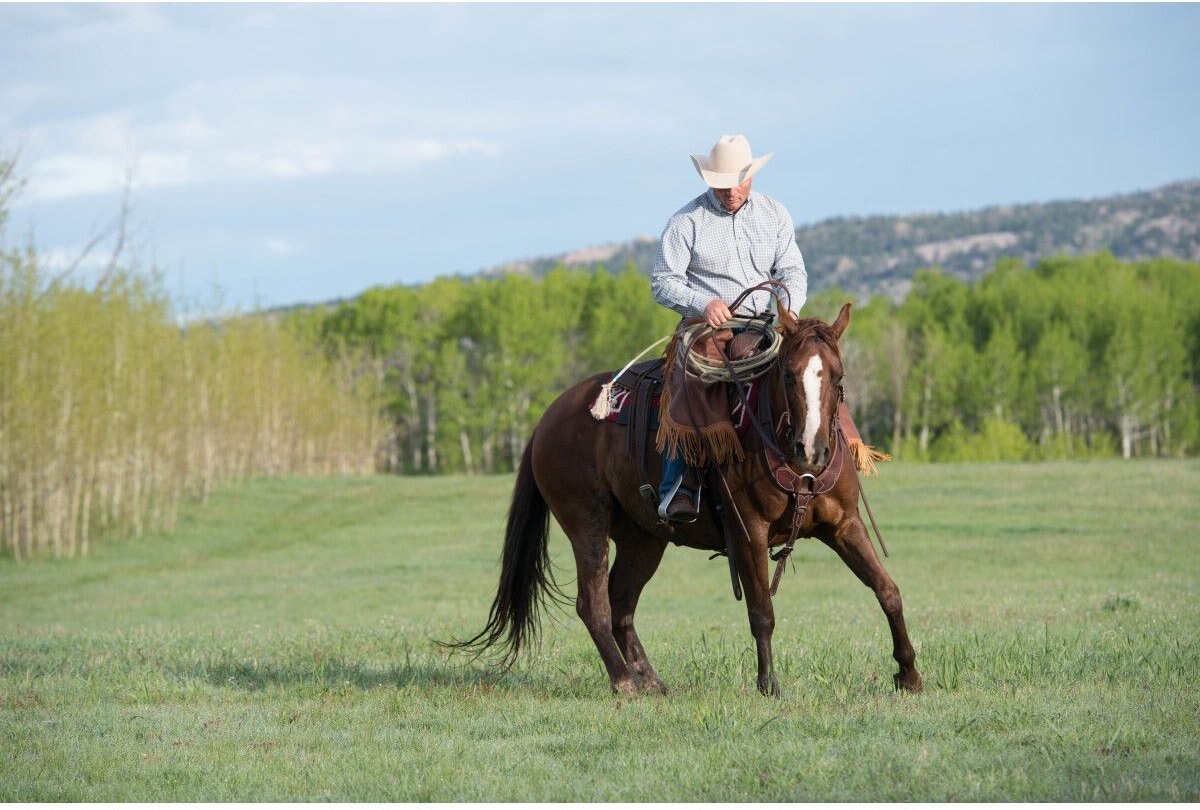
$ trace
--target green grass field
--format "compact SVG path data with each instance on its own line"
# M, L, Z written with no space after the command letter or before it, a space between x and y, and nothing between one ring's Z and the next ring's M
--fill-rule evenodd
M638 630L671 695L614 698L591 641L572 611L547 624L542 646L507 675L495 676L433 646L431 638L465 637L482 627L493 592L511 477L258 481L190 506L173 536L100 543L90 559L0 563L0 801L436 800L441 801L1199 800L1200 782L1200 465L1195 462L886 466L867 489L893 555L886 563L900 586L927 691L917 696L895 694L886 622L873 597L828 550L811 540L799 547L776 604L775 652L783 699L760 697L744 605L731 598L725 562L673 548L643 597ZM563 585L574 583L566 540L556 532L551 544Z

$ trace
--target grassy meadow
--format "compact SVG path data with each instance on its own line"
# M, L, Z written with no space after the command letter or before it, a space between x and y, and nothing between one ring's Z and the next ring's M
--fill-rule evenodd
M1200 777L1200 462L1111 462L1034 464L886 465L867 488L893 557L885 562L900 585L926 691L916 696L893 693L889 635L875 599L829 551L812 540L799 546L776 603L775 647L782 700L759 696L745 607L731 598L725 562L672 548L641 601L639 632L671 695L614 698L591 640L571 611L546 625L542 646L506 675L495 675L441 651L429 639L471 636L484 622L494 589L511 477L261 479L215 491L206 504L184 504L172 535L98 542L87 559L0 560L0 801L406 800L411 801L806 801L1199 800ZM556 532L551 544L562 584L573 585L568 543Z

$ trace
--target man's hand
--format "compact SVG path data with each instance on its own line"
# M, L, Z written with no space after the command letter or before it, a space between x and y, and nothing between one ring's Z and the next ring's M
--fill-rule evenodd
M727 304L722 299L714 299L706 305L704 312L704 316L708 325L714 329L718 328L733 316Z

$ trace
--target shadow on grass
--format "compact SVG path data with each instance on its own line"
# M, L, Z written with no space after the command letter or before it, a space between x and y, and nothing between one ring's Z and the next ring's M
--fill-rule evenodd
M219 688L255 691L274 689L316 690L439 689L537 694L544 696L569 696L593 692L596 685L589 667L574 672L575 667L548 672L522 668L506 671L484 658L474 660L468 655L452 655L448 659L401 649L394 663L380 663L379 651L360 657L343 653L328 654L317 650L261 656L236 650L206 654L197 650L162 649L154 650L106 645L81 650L69 645L24 645L19 642L8 647L0 644L0 692L6 679L63 678L102 682L134 682L171 689L166 684L206 683Z
M554 685L548 680L520 673L483 670L470 666L411 662L383 667L365 665L334 656L300 661L220 661L201 666L177 674L193 676L216 686L249 690L304 687L328 690L347 686L359 690L431 687L512 691L533 689L543 691L550 691Z

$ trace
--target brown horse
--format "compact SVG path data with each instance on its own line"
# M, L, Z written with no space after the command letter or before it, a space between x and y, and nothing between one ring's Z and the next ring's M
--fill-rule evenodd
M727 542L713 513L689 525L665 526L639 492L639 462L630 456L624 431L635 429L593 419L588 409L612 373L590 377L567 390L548 407L523 454L508 517L500 580L485 628L471 640L454 645L480 652L497 645L505 651L504 664L510 667L520 650L538 633L540 609L557 590L550 571L547 545L550 512L570 539L577 571L576 609L598 649L615 693L666 692L633 627L640 593L657 568L670 542L699 549L725 551ZM877 598L887 618L899 671L894 677L895 687L918 692L923 686L905 624L899 590L878 559L858 512L859 481L837 418L843 371L838 343L849 322L850 304L844 305L833 324L781 314L782 348L765 380L777 427L745 439L745 462L724 469L726 485L709 488L707 498L719 498L739 520L726 520L736 575L745 594L751 631L757 647L759 691L778 695L770 642L775 623L768 558L770 547L787 544L795 535L818 538L833 549ZM648 466L654 481L660 476L661 461L655 457ZM610 571L608 563L610 537L617 552ZM808 506L797 521L796 502Z

